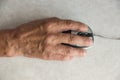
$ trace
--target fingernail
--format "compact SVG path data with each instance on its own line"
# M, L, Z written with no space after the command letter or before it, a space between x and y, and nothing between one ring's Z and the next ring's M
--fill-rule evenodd
M89 46L93 45L93 40L90 38L88 42L88 44Z
M83 56L86 56L87 51L85 50L84 49Z
M80 57L84 57L86 55L87 51L85 50L84 49L82 53L81 53Z

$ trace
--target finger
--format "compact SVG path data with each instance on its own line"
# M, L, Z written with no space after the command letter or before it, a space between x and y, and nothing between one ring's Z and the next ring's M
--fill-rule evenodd
M81 31L85 32L89 30L88 29L87 25L84 24L84 23L76 21L68 20L63 20L63 22L65 25L66 26L61 26L61 30L59 31L68 30L74 30Z
M56 20L48 23L47 28L48 32L54 32L52 33L59 32L70 30L74 30L78 31L87 32L88 30L88 26L81 22L74 21L70 20L66 20L56 19Z
M53 47L52 48L50 52L52 54L59 54L67 56L83 56L87 53L86 52L85 50L81 48L82 49L78 48L75 48L67 46L60 44L58 45L57 45Z
M77 45L75 44L82 46L88 46L92 45L93 42L91 38L87 37L82 37L77 35L71 34L57 33L58 34L53 34L49 35L47 41L49 41L50 44L58 44L63 43L72 44Z
M52 46L47 46L45 52L44 50L44 54L43 52L40 58L42 59L49 60L69 60L73 58L73 56L66 55L60 54L58 54L56 48L55 50L55 46L51 45Z

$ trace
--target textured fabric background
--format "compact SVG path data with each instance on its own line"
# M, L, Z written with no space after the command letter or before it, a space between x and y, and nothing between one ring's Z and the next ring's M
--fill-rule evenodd
M120 40L111 40L98 37L95 37L95 43L93 47L88 49L88 53L86 57L73 59L74 60L62 62L58 61L46 61L39 59L35 59L23 57L22 57L0 58L0 80L120 80ZM120 0L0 0L0 29L4 29L13 28L19 25L32 20L39 19L56 16L65 19L71 19L81 21L87 24L93 29L94 33L103 35L111 37L120 37Z

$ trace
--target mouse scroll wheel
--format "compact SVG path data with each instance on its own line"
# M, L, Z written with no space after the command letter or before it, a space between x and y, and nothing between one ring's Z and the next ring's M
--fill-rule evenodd
M92 37L94 35L92 33L84 32L78 32L77 34L81 36Z
M91 33L87 32L83 32L71 31L71 34L74 34L85 37L92 37L94 35Z

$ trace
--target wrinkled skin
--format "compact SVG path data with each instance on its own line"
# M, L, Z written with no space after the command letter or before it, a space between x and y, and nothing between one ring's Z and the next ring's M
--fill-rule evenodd
M57 18L48 18L46 19L38 20L23 24L14 29L10 30L7 31L8 34L6 35L8 36L7 41L6 48L4 54L4 55L12 57L13 56L23 56L27 57L38 58L48 60L69 60L73 58L74 57L80 57L85 55L86 53L85 49L79 48L75 48L68 46L63 45L60 43L77 44L84 46L89 46L93 43L91 39L92 38L77 36L79 35L69 34L61 33L62 31L71 30L81 31L86 32L88 29L88 27L84 24L80 22L69 20L64 20Z

